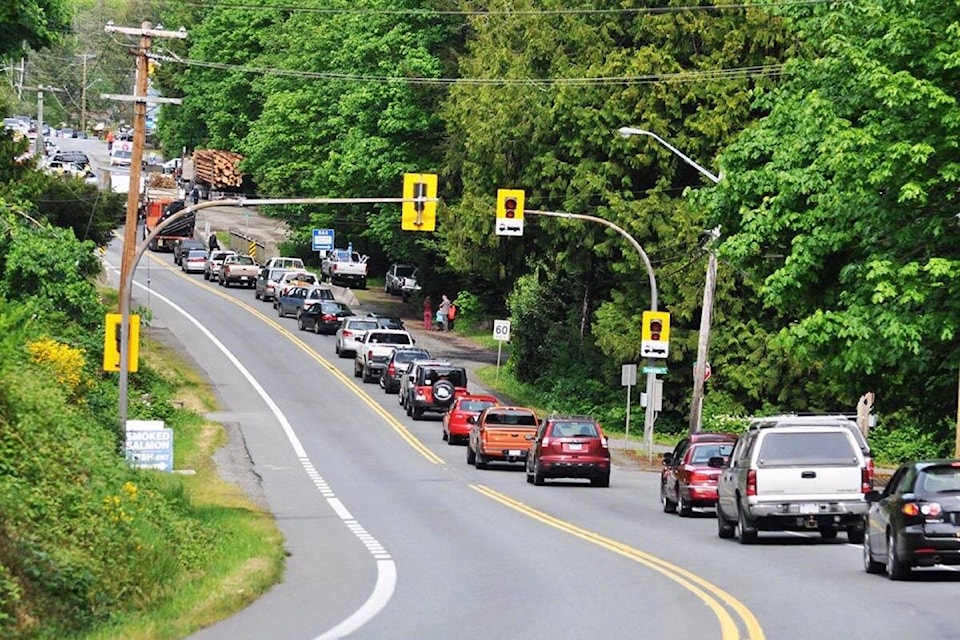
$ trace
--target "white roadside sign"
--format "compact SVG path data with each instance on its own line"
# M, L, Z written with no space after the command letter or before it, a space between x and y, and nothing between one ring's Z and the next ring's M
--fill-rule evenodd
M510 340L510 320L494 320L493 331L493 339L499 341L505 342Z

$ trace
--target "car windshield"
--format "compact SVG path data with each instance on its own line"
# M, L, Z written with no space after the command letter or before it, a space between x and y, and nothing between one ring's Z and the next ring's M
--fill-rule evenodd
M123 158L132 158L132 152L125 150L115 150L111 153L113 153L114 157Z
M690 462L694 464L704 463L705 464L713 457L719 457L729 458L735 444L731 443L729 444L711 444L697 445L692 448L692 452Z
M329 300L333 300L334 296L333 295L332 290L324 288L313 288L307 296L310 299Z
M462 400L459 405L460 410L464 411L479 412L489 407L494 406L494 403L490 401L468 400Z
M424 351L403 350L395 352L394 359L395 362L407 363L419 358L426 358L430 356Z
M396 269L396 275L399 277L411 277L415 272L415 267L409 266L403 265L405 266L398 266Z
M928 494L960 492L960 466L946 465L938 465L924 468L920 473L917 479L916 485L918 493Z
M254 260L249 256L240 256L235 259L234 264L247 265L254 265Z
M807 432L785 433L770 430L766 433L759 455L758 462L760 466L770 466L808 464L849 464L857 458L845 431L823 432Z
M206 252L203 250L191 250L188 255L188 260L203 259L206 257Z
M410 335L399 333L373 332L369 334L368 343L393 344L411 344Z
M326 300L320 303L320 307L323 313L335 314L344 312L349 313L349 309L342 303L334 301L328 301Z
M282 279L282 278L288 271L284 269L272 269L268 274L267 279L274 281L278 281Z
M555 437L570 437L579 436L596 437L599 435L595 423L584 421L562 421L554 424L552 434Z

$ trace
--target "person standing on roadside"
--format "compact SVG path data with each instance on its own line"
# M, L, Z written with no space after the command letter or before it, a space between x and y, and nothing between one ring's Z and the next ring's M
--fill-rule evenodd
M441 325L438 330L444 331L448 331L449 315L451 304L449 298L444 294L442 296L442 300L438 308L438 314Z
M457 308L454 302L451 302L447 315L447 327L451 332L454 328L454 323L456 316L457 312Z
M108 152L112 151L113 145L115 138L114 134L112 130L107 132L105 139L107 144L107 148Z
M423 303L423 314L424 330L428 331L432 330L433 317L432 302L430 296L425 296Z
M220 248L218 238L215 232L209 236L208 245L210 251L218 250Z

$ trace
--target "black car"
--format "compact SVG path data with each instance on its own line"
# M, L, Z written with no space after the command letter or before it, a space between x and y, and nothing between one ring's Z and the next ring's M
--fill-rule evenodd
M886 573L891 580L906 579L914 566L960 565L960 459L946 459L908 462L899 467L882 492L870 491L865 496L870 506L865 518L866 535L863 544L863 562L867 573Z
M77 150L66 150L56 153L52 159L52 161L58 161L66 163L72 162L84 165L89 165L90 163L88 156L84 152Z
M175 241L173 247L174 263L180 265L183 256L187 254L192 250L205 249L206 247L203 241L191 238L183 238Z
M326 300L322 300L304 308L298 316L298 327L300 331L312 330L316 333L335 334L340 325L343 317L354 315L348 306L341 302Z
M380 375L379 383L386 393L391 394L400 392L401 379L412 361L418 359L428 359L431 357L429 353L426 349L415 347L409 348L399 348L395 349L386 367Z

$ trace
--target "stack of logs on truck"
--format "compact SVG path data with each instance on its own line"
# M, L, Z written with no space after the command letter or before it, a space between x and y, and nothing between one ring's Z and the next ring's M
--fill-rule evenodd
M211 149L199 149L193 153L193 182L200 187L203 197L212 198L219 193L230 192L234 193L242 191L244 180L244 175L239 167L244 157L239 154L228 151Z
M140 213L144 223L144 240L161 223L183 209L185 205L175 182L171 177L160 174L151 174L146 182L140 200ZM185 237L193 237L196 218L194 212L189 214L164 227L158 236L150 241L149 248L153 251L173 251L174 242Z

